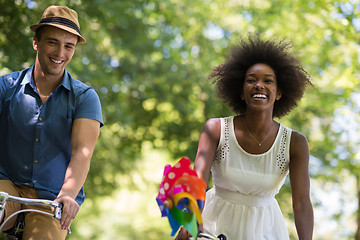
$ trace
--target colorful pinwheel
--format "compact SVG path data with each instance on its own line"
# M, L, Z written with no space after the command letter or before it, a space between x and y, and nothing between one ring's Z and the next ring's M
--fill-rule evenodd
M167 216L172 230L171 236L173 237L182 224L192 236L196 238L198 231L197 223L201 224L202 221L200 209L202 208L205 197L205 192L206 184L202 179L198 178L197 174L190 166L191 162L189 158L183 157L172 167L171 165L165 165L163 178L159 188L159 192L156 199L163 217Z

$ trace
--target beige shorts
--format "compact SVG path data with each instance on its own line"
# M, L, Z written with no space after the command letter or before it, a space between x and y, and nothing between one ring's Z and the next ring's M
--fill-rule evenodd
M54 240L65 240L68 231L61 229L60 221L50 216L44 214L33 212L25 212L25 226L23 234L23 240L37 240L41 239ZM0 191L4 191L10 194L10 195L29 198L38 198L38 195L35 189L25 186L20 185L16 185L8 180L0 180ZM5 209L5 218L9 216L14 212L21 209L36 209L44 211L51 212L50 208L43 206L25 205L21 205L17 203L7 202ZM16 217L14 217L5 225L4 230L10 229L15 223Z

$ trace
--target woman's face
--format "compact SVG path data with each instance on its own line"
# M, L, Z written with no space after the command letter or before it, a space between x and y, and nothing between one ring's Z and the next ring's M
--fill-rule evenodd
M272 68L265 64L259 63L252 66L247 70L244 83L242 97L245 101L247 105L247 109L255 109L259 110L266 109L273 109L275 101L281 99L281 91L277 87L277 80L274 72Z

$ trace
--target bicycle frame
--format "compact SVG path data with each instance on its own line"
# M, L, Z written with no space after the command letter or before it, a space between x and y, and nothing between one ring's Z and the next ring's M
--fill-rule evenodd
M35 199L19 197L13 196L8 194L8 193L0 191L0 219L1 219L4 213L6 203L9 201L21 204L34 205L38 205L42 206L53 207L54 209L53 213L51 213L35 209L23 209L15 212L6 218L2 224L0 226L0 232L4 226L8 221L10 219L20 213L25 212L37 212L48 215L52 216L57 219L61 219L62 208L63 204L54 201L43 199ZM72 233L71 232L69 228L68 230L68 234Z

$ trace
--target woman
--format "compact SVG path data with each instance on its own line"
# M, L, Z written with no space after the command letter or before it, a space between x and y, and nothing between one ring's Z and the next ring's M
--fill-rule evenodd
M308 170L309 160L309 150L307 140L301 133L294 131L278 122L274 121L274 117L280 118L290 112L302 97L307 85L311 85L310 77L301 66L300 61L289 52L291 44L285 41L269 40L264 40L258 35L250 35L248 39L242 39L238 45L233 47L225 63L215 68L209 78L214 78L219 96L237 115L224 118L209 119L205 124L201 133L194 167L200 178L207 182L211 171L214 185L207 193L203 213L203 231L214 235L225 234L229 240L253 240L272 239L276 240L289 239L285 223L279 205L274 197L282 186L288 173L290 173L293 209L296 227L299 239L312 239L313 227L313 210L309 195L310 183ZM175 239L189 239L188 234L183 228Z

